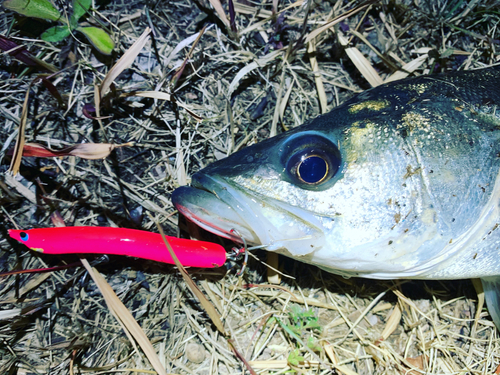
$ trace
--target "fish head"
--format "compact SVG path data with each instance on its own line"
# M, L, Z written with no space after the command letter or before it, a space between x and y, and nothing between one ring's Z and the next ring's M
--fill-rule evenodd
M241 236L250 244L266 244L268 249L294 248L294 254L305 254L319 247L324 239L323 231L312 212L302 208L300 192L320 192L331 186L341 173L342 159L338 148L332 139L324 137L320 132L310 131L282 135L247 148L194 174L192 178L191 187L181 187L174 192L173 201L178 210L201 226L215 233L241 242ZM295 200L284 199L285 195L295 196Z
M205 229L224 237L240 242L242 237L248 244L265 245L267 250L274 251L342 273L352 273L389 268L388 261L394 262L403 255L400 243L408 241L410 227L414 247L431 237L435 231L434 212L429 204L423 213L426 198L418 170L418 163L399 130L388 124L382 112L361 117L351 105L340 110L317 118L308 124L246 148L224 159L214 163L193 175L191 185L178 188L171 197L177 209L189 219ZM418 220L412 220L411 211L419 209ZM380 102L378 106L387 107L390 102Z

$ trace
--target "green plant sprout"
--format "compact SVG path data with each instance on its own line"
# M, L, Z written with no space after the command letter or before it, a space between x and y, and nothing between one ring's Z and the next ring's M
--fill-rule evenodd
M294 349L296 350L291 351L287 359L288 363L289 363L294 366L299 366L300 363L305 361L305 359L300 353L298 349Z
M295 334L301 335L303 331L308 329L321 331L321 327L318 322L318 319L315 315L314 311L311 309L306 310L302 310L299 306L293 305L291 307L291 312L289 312L290 322L288 326Z
M304 347L307 347L309 351L316 352L320 352L322 348L313 335L308 337L306 343L302 338L306 332L313 333L310 331L321 331L321 327L318 322L318 318L312 309L303 310L298 306L292 304L289 314L288 325L276 317L272 317L290 337L294 338L296 342ZM304 361L304 357L300 353L299 349L294 349L289 354L287 360L290 365L297 366ZM286 372L288 373L293 373L297 372L293 369Z
M90 8L92 0L73 0L72 5L73 11L68 20L55 8L49 0L5 0L2 5L6 8L27 17L37 18L46 20L59 22L63 24L49 28L41 35L42 39L49 42L59 42L71 35L72 31L77 31L83 34L96 49L103 54L110 55L114 47L114 44L111 38L103 29L96 27L80 26L78 21Z

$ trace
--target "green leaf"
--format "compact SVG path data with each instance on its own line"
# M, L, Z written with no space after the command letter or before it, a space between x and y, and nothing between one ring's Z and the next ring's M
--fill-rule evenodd
M318 344L314 338L312 336L308 338L307 342L307 346L311 349L316 352L320 352L322 349L322 347Z
M293 350L289 355L287 359L288 363L289 363L294 366L298 366L299 364L305 360L303 356L300 355L298 350Z
M4 7L27 17L39 18L47 20L56 21L60 19L61 15L59 11L54 7L50 1L46 0L7 0L2 3Z
M70 31L67 25L62 25L64 26L56 26L48 29L41 35L41 39L42 39L49 42L59 42L63 40L70 35Z
M321 331L322 328L318 322L317 319L315 319L308 321L303 327L304 329L308 329L317 330Z
M69 19L69 26L71 30L73 30L78 27L78 19L75 19L74 15L71 15Z
M85 35L92 45L103 54L110 55L114 47L114 44L110 36L103 30L99 28L95 27L79 27L75 29Z
M454 49L453 48L449 48L447 49L442 53L441 54L441 58L447 58L453 55L454 51Z
M72 18L74 19L75 23L89 10L92 3L92 0L73 0L73 11Z

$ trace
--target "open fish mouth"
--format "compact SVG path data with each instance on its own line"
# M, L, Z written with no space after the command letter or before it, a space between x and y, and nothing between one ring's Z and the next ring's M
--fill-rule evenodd
M324 235L322 225L318 217L309 211L288 205L276 201L236 187L223 179L198 172L193 176L191 186L184 186L175 190L172 196L172 200L178 211L199 226L215 234L241 243L243 238L251 245L265 245L267 250L287 250L288 255L297 256L309 254L322 247L324 243Z

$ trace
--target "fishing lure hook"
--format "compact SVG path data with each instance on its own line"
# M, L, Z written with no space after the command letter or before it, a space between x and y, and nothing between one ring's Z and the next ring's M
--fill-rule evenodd
M239 237L241 241L243 244L243 248L238 249L236 248L231 249L236 253L233 256L236 258L240 256L243 252L244 254L244 258L242 266L240 270L240 271L235 275L240 276L243 274L247 264L248 258L248 249L246 241L241 235L235 228L230 229L230 233L234 234L238 237Z

